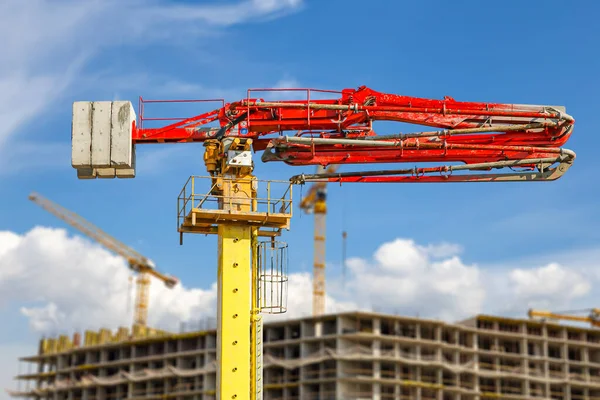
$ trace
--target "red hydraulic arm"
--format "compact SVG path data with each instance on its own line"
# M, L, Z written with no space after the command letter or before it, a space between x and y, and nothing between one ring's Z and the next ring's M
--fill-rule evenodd
M449 97L437 100L383 93L362 86L357 89L345 89L339 92L304 89L282 89L306 95L303 100L282 100L272 101L251 97L251 91L272 91L276 89L249 89L247 98L234 103L224 103L221 108L158 128L145 128L142 109L138 128L134 126L133 143L200 142L210 139L229 137L253 138L254 151L263 151L262 161L281 161L294 166L312 165L386 163L445 163L435 166L294 176L291 180L297 183L318 180L346 182L431 182L555 180L564 174L575 158L575 152L562 148L573 132L574 119L566 113L564 107L456 101ZM374 129L375 121L392 121L424 126L415 132L379 136ZM294 135L283 135L284 131L295 131ZM489 173L496 169L510 172Z

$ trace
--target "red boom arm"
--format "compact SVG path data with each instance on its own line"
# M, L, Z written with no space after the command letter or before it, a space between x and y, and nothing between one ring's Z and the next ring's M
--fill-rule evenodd
M134 128L133 139L134 144L158 142L201 142L209 139L233 136L252 138L255 151L264 151L262 161L282 161L290 165L324 165L335 164L457 162L462 164L407 169L295 176L291 179L298 182L309 180L384 182L554 180L561 176L573 162L576 153L562 148L573 132L574 119L566 113L563 107L470 102L460 102L448 97L436 100L382 93L363 86L357 89L345 89L334 99L310 99L316 94L322 97L324 91L304 89L285 89L306 92L305 100L268 101L249 97L237 102L225 104L218 109L159 128ZM394 135L376 135L373 126L375 121L392 121L442 129ZM468 170L485 171L519 167L525 172L462 174ZM287 131L295 131L295 135L282 135ZM207 127L211 123L217 123L219 127ZM559 167L551 168L554 163L559 163Z

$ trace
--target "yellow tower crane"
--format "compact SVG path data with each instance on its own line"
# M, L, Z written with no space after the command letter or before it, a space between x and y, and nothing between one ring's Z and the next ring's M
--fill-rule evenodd
M554 320L563 320L575 322L581 322L588 323L595 327L600 327L600 309L593 308L591 309L577 310L562 312L554 312L538 310L532 309L528 310L528 315L531 319ZM588 312L588 316L582 316L570 315L579 312Z
M313 315L317 316L325 313L326 286L325 270L326 242L326 217L327 209L326 194L327 181L313 183L307 194L301 201L300 206L307 214L314 213L314 254L313 277ZM317 168L317 173L333 173L337 171L339 165L330 165L326 168L319 166Z
M156 270L152 261L137 252L128 246L117 240L77 214L51 201L36 193L31 193L28 198L41 207L67 223L89 237L126 259L131 269L138 273L136 284L136 294L133 326L134 332L140 329L146 329L148 312L149 294L150 276L153 276L163 282L167 288L173 288L178 282L177 278L162 273Z

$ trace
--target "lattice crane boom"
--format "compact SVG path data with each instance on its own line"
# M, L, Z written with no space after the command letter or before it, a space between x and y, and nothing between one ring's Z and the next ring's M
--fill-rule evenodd
M145 327L147 324L147 318L149 295L150 275L156 278L164 283L166 287L171 288L175 286L178 282L177 278L160 272L155 267L152 261L142 255L133 249L113 237L79 215L40 195L34 192L29 195L28 199L70 225L108 249L121 256L127 261L130 268L138 273L136 285L136 293L134 319L134 325Z
M531 319L554 320L563 320L567 321L588 323L593 326L600 327L600 309L593 308L591 309L579 310L559 312L555 312L532 309L528 310L528 315ZM588 316L583 316L571 315L578 312L587 312Z

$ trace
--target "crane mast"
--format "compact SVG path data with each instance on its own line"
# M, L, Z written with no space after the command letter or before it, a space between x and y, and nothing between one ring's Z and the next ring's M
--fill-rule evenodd
M167 288L173 288L179 281L175 278L157 271L151 261L128 246L119 241L79 215L53 202L34 192L30 194L28 198L39 206L89 237L110 250L121 256L127 261L130 268L138 273L136 281L136 291L133 326L134 328L143 329L147 327L147 323L149 296L150 276L153 276L163 282Z
M301 201L300 206L305 212L314 214L314 244L313 285L313 289L312 308L314 316L324 315L326 306L326 276L325 272L326 264L326 225L327 203L327 195L326 182L317 182L312 185L307 194ZM326 168L317 165L317 173L333 173L337 171L338 165L331 165Z
M218 99L220 105L211 111L187 118L145 118L145 107L157 103L170 103L177 100L139 100L139 119L129 101L78 101L73 104L72 137L72 163L79 179L135 177L135 146L143 144L200 142L205 145L204 158L208 178L190 177L178 198L178 230L181 238L184 233L214 234L218 236L218 261L217 396L221 399L261 399L262 393L261 312L284 312L285 245L275 240L291 223L291 186L310 182L415 183L438 182L518 182L553 181L563 176L575 160L575 153L563 147L573 133L574 119L560 106L531 105L457 101L450 97L437 100L381 92L362 86L338 91L292 88L282 90L299 94L297 99L270 101L256 95L272 93L274 89L249 89L246 98L230 103ZM253 174L252 151L262 153L262 162L282 162L292 166L427 163L427 166L350 171L341 173L322 171L291 176L280 197L273 196L273 181L259 181ZM379 135L374 128L378 120L426 126L420 132ZM144 121L176 120L159 127L144 127ZM210 188L204 193L198 192L201 182L206 182Z

